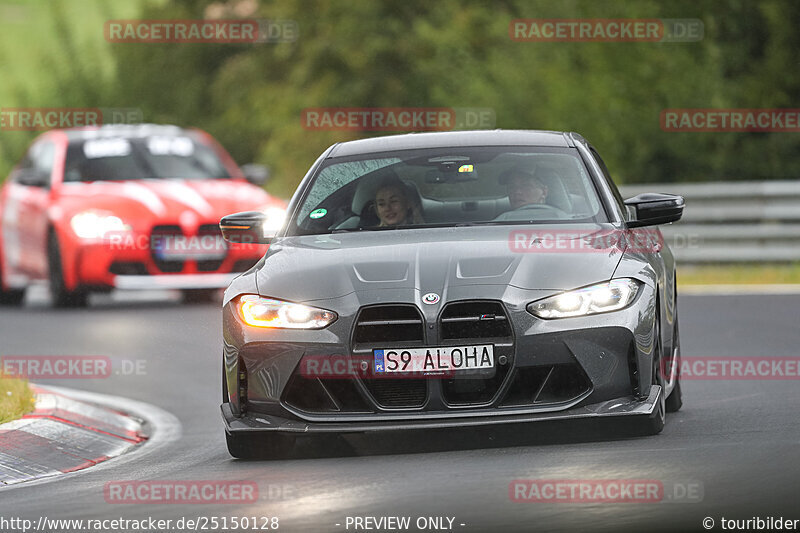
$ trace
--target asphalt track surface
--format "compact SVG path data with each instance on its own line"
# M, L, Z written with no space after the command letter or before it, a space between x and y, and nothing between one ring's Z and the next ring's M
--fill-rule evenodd
M684 382L684 409L670 416L661 436L631 438L616 428L609 432L592 424L540 424L508 431L431 434L374 440L358 438L316 446L300 443L291 457L276 461L237 461L226 452L220 415L220 310L214 305L186 306L162 294L149 299L101 299L85 310L54 310L35 297L23 309L0 308L0 355L108 355L119 370L122 360L144 361L143 373L94 379L48 381L49 384L117 395L149 403L173 414L181 423L175 439L147 453L44 483L0 489L0 517L101 519L259 516L279 517L280 531L346 531L347 516L409 516L413 527L418 517L454 516L453 531L705 531L700 522L706 517L713 518L718 532L721 518L778 517L800 519L800 415L800 382L767 380L696 380ZM800 339L800 295L685 295L678 298L684 357L797 356ZM659 479L668 487L693 487L693 498L668 493L661 503L516 503L509 500L509 484L516 479L585 479ZM106 503L103 490L106 482L125 480L246 480L258 483L259 501L244 505L205 505L183 504L123 505Z

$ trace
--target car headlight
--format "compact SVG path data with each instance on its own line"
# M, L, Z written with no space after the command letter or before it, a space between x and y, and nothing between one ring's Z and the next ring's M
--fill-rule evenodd
M254 295L244 295L239 300L238 306L241 317L248 325L267 328L312 329L321 329L335 321L339 317L334 312L305 305L266 298Z
M547 319L575 317L614 311L625 308L632 303L639 291L641 283L633 279L622 278L563 293L534 302L526 306L529 312L540 318Z
M102 238L110 234L129 231L131 228L127 225L118 217L111 214L94 211L84 211L73 216L70 221L70 225L77 236L84 239L93 239Z

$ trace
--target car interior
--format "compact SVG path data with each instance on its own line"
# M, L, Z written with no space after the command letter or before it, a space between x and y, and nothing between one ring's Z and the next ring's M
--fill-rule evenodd
M358 176L320 202L307 206L301 211L300 224L302 228L313 232L358 230L378 227L380 222L375 206L375 197L380 186L388 179L398 180L404 184L411 203L418 206L425 224L465 224L496 221L596 220L602 212L594 190L587 190L591 185L583 170L575 167L575 157L560 155L539 156L535 161L529 156L525 156L524 164L547 188L546 209L511 209L505 186L499 177L509 169L521 166L519 154L502 154L488 164L452 165L452 161L443 162L445 169L401 161ZM310 219L307 214L320 209L324 210L327 215L319 219ZM469 167L468 173L456 169Z

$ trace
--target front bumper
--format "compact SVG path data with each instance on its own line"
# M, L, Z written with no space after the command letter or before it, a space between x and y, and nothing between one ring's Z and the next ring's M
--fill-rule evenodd
M229 393L223 408L227 431L352 432L453 427L593 417L652 415L656 388L651 387L655 298L653 287L645 286L634 304L623 310L605 314L548 321L539 319L525 311L525 303L547 295L508 287L486 290L480 296L502 302L513 330L513 338L457 342L479 344L492 341L498 354L508 358L497 366L498 381L478 383L488 391L486 396L461 402L445 380L431 379L420 387L419 402L400 405L388 403L365 381L354 384L360 402L353 402L354 395L338 386L331 390L327 381L298 395L295 384L312 382L296 379L303 358L324 357L340 354L364 355L363 344L353 343L359 310L380 300L381 295L349 294L324 307L340 311L339 320L324 330L268 330L244 326L236 311L235 301L227 300L223 312L225 379ZM423 315L426 347L442 344L442 316L437 308ZM536 376L547 375L551 369L568 369L558 388L550 390ZM452 300L444 306L473 299L477 289L461 292L451 289ZM228 295L246 293L249 280L243 277L229 288ZM302 398L315 398L317 394L329 395L315 404L301 402ZM375 341L366 347L385 347L385 341Z
M616 417L647 417L653 415L659 403L663 391L661 387L656 385L651 386L647 399L641 400L632 397L622 398L573 408L561 411L487 416L449 416L436 419L384 421L378 422L353 422L313 423L262 414L249 414L239 418L233 414L229 403L222 404L221 409L226 432L231 434L254 433L279 433L291 435L331 434L425 430L504 425L548 421Z
M263 245L233 245L227 249L224 257L203 263L198 260L188 259L175 266L157 263L149 246L123 245L107 242L88 242L79 240L65 247L63 260L70 287L82 286L96 288L141 289L208 289L225 288L235 276L246 270L263 256L267 247ZM66 249L72 250L71 255Z
M141 276L131 275L114 275L113 286L118 289L129 290L185 289L219 289L227 287L239 273L230 273L226 274L186 274Z

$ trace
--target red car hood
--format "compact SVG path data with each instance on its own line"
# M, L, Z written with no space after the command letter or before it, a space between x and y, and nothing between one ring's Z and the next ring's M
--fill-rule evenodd
M243 181L231 180L203 180L155 179L149 180L101 181L82 183L64 183L60 191L60 207L69 214L91 209L111 212L133 226L154 221L183 224L187 218L201 223L216 222L224 215L241 211L258 210L268 207L286 207L285 202L269 195L262 189Z

